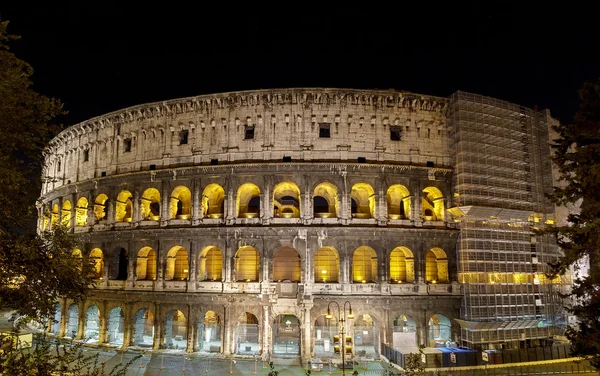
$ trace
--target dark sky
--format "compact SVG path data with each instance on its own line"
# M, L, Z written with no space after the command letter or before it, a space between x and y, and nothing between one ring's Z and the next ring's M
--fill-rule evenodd
M23 36L11 49L21 58L33 65L35 88L43 94L60 98L71 113L62 121L71 124L108 112L140 103L225 91L288 87L333 87L395 89L442 96L461 90L492 96L531 107L547 108L562 121L570 121L577 108L577 91L585 80L592 80L600 76L600 25L592 2L518 2L446 3L401 1L393 8L381 2L360 2L360 7L345 6L336 10L325 10L320 3L281 2L261 9L249 8L263 3L251 2L243 10L231 2L197 2L203 6L189 6L176 2L146 3L142 6L109 6L104 2L82 2L78 5L56 5L54 1L38 7L27 1L12 1L0 6L0 19L10 21L9 32Z

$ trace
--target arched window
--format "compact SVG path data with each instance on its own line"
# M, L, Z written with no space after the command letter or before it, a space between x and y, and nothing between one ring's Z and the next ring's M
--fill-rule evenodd
M59 221L59 206L58 204L54 204L52 208L51 221L51 226L53 229L58 225Z
M422 213L424 220L431 221L444 221L444 198L441 192L438 188L434 187L428 187L423 190L422 207L423 212Z
M187 347L187 321L185 316L180 310L175 310L168 312L165 318L164 341L165 348L185 351Z
M286 247L276 251L273 257L273 281L285 281L300 282L301 270L300 256L294 248Z
M124 315L123 310L119 307L115 307L110 310L108 316L107 342L111 345L122 346L124 341Z
M256 355L259 351L259 322L257 318L254 314L247 312L243 312L238 318L236 325L235 332L236 354L245 355Z
M141 206L142 220L147 220L158 221L160 218L160 195L159 191L155 188L148 188L143 192L141 202Z
M128 191L125 190L120 192L117 198L115 209L115 222L132 222L133 207L132 198L132 194Z
M337 198L338 191L336 186L328 182L323 182L315 188L313 196L313 211L314 217L321 218L336 218L338 211L338 196Z
M238 189L236 201L237 204L238 218L256 218L260 216L260 189L255 185L251 183L245 183Z
M171 195L170 202L170 219L182 219L187 220L191 218L192 211L191 210L191 191L187 187L183 186L177 186L173 191Z
M156 280L156 252L150 247L143 247L138 253L136 263L136 278L139 280Z
M189 274L188 252L184 248L180 246L175 246L169 250L167 256L167 260L165 274L165 280L188 280Z
M314 262L314 275L315 283L337 283L339 279L339 259L337 251L332 247L322 247L315 253Z
M430 341L439 341L443 342L451 340L451 323L450 319L443 315L439 314L434 314L430 319L428 324L429 326L429 337ZM430 343L431 348L435 346L435 343Z
M404 314L400 314L394 319L393 324L393 340L395 348L400 347L409 347L417 346L416 329L416 322L413 317Z
M199 274L198 279L201 281L222 281L222 271L223 261L222 254L221 250L214 246L210 246L203 249L204 250L200 253L199 268Z
M77 201L76 214L76 226L86 226L87 222L88 202L87 198L86 197L82 197Z
M254 248L250 246L244 246L238 250L235 256L235 271L236 281L255 282L259 280L260 258L258 251Z
M106 206L108 198L106 194L99 194L96 198L94 204L94 213L97 220L100 221L106 219L107 215Z
M219 315L213 311L207 311L203 318L200 319L198 323L198 351L209 353L220 353L222 341L221 340L222 324Z
M94 276L97 278L102 278L104 274L104 262L103 253L99 248L95 248L90 252L89 259L92 264Z
M300 190L296 184L292 182L285 181L276 185L273 192L273 206L274 210L273 214L275 218L300 218L300 202L301 198L300 194Z
M144 308L137 311L134 316L134 330L133 337L134 335L133 345L143 347L152 347L154 340L154 314L149 309Z
M67 317L66 324L65 337L76 338L78 334L79 320L79 310L78 305L74 303L69 306L67 313Z
M411 219L411 207L410 194L407 188L400 184L396 184L389 187L387 194L387 199L388 219Z
M72 206L70 201L66 199L63 203L61 214L61 225L66 227L70 227L71 223L71 214Z
M412 251L405 247L396 247L390 254L390 283L414 282L414 257Z
M86 313L84 331L84 338L88 341L92 343L97 342L99 338L100 320L100 314L99 309L96 305L92 305L87 308Z
M76 261L78 265L78 269L81 270L82 266L82 261L83 261L82 257L82 253L81 250L77 249L74 249L72 253L72 259L73 257Z
M204 190L202 194L202 210L205 217L212 218L223 218L224 214L224 200L225 194L224 190L220 185L216 184L209 184Z
M448 261L447 257L445 253L442 249L438 248L432 248L426 255L426 281L432 283L439 283L448 282Z
M377 282L377 271L378 265L376 252L372 248L365 246L361 246L354 251L353 258L353 281L356 283L373 283Z
M352 215L353 218L366 219L375 217L375 210L376 206L375 199L374 190L371 185L364 183L358 183L353 186L351 192L351 198L356 204L355 208L353 208Z

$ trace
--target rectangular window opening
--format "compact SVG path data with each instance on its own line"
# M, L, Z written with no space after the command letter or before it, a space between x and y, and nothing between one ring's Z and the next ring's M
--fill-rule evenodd
M426 167L434 167L434 162L432 161L427 161L426 163Z
M211 159L210 164L213 165L218 165L219 160L217 159Z
M246 140L250 140L254 139L254 126L245 126L245 130L244 139Z
M149 170L156 170L156 164L150 164L149 166Z
M390 126L390 140L395 141L401 141L401 128L398 126Z
M85 162L89 161L89 150L87 149L83 151L83 161Z
M132 140L130 139L124 139L123 142L124 148L124 152L131 152Z
M101 173L101 177L105 177L106 175L106 171L102 171Z
M319 138L330 138L330 123L319 123Z
M290 156L283 156L283 162L290 162L292 161L292 157Z
M358 162L359 163L366 163L366 158L364 157L359 157L357 158Z
M179 145L184 145L188 144L188 140L189 132L188 130L182 130L179 134Z

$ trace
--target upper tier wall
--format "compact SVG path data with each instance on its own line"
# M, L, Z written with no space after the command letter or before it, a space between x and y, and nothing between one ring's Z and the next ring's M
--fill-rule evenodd
M291 157L293 161L328 160L335 161L356 161L360 156L371 162L380 162L424 165L431 161L436 166L450 166L446 138L446 116L447 98L418 95L404 92L342 89L278 89L208 95L140 105L94 118L68 128L51 141L47 149L43 176L45 180L42 195L65 184L103 176L156 168L203 164L207 164L217 158L220 164L240 161L281 161L284 156ZM320 134L320 127L329 128L330 138ZM400 133L400 140L392 140L392 130ZM246 134L247 127L254 128L253 138Z

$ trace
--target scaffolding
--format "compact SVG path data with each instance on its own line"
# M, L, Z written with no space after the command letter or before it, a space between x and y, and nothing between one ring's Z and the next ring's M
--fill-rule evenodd
M459 263L459 280L465 289L460 324L463 344L484 349L489 348L514 347L531 344L550 339L561 331L564 319L558 294L568 282L564 279L546 279L547 263L557 257L559 251L551 236L538 234L533 231L555 222L554 206L548 197L553 185L549 141L549 123L551 119L548 111L539 112L500 100L457 91L451 98L448 115L449 138L452 162L455 167L453 208L449 210L459 224L460 232L457 248Z

